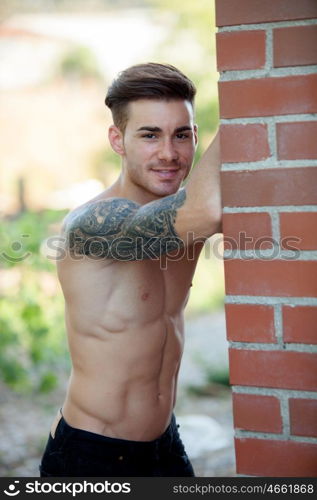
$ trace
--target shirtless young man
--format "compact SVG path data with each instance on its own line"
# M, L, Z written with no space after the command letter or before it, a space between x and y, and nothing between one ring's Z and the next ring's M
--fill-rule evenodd
M122 158L122 170L116 182L98 196L68 214L62 227L67 257L58 262L58 274L66 302L65 314L70 352L73 365L65 400L53 423L40 468L41 476L122 476L193 476L194 472L179 436L173 410L176 399L177 382L184 342L184 320L183 315L198 257L206 239L221 230L221 203L219 173L219 140L218 133L183 187L179 187L190 171L197 143L197 127L194 123L193 103L196 90L191 81L177 69L168 65L150 63L133 66L122 72L109 88L105 103L111 110L114 123L109 129L109 138L112 148Z

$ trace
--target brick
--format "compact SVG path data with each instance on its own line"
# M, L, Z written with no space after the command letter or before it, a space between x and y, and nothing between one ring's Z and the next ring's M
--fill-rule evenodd
M216 0L216 26L225 26L265 22L280 21L303 19L308 19L317 17L317 4L316 0L276 0L272 1L254 0Z
M235 70L259 69L264 67L265 63L265 46L266 34L264 30L253 30L251 31L225 32L220 32L216 34L217 65L218 71Z
M222 218L224 238L224 249L227 250L240 249L244 250L251 249L263 249L272 248L273 243L272 238L271 220L269 214L265 213L256 213L224 213Z
M273 306L246 304L225 304L226 325L227 333L227 338L229 341L250 342L272 343L276 342L274 323L274 310Z
M276 67L311 65L317 64L317 25L310 25L306 26L298 26L282 28L273 29L273 66Z
M282 123L276 124L277 136L277 147L278 159L283 160L312 159L317 159L317 121L310 121L306 122Z
M291 260L265 260L258 258L253 260L241 259L224 259L224 266L225 288L226 294L242 295L278 296L287 297L316 297L317 293L317 261Z
M283 332L284 342L293 343L317 344L317 307L311 306L298 306L294 307L288 306L283 306L282 312L283 320Z
M295 205L317 204L317 167L295 168L270 168L259 170L225 171L221 172L222 198L223 206L234 207L254 206Z
M311 391L317 391L317 354L313 353L289 351L266 351L229 348L230 382L233 385L252 386Z
M233 409L234 427L240 429L251 431L278 433L282 433L282 421L280 409L280 403L277 397L248 394L243 394L233 393Z
M290 429L292 435L312 437L317 437L317 399L300 399L290 398L289 401L290 423Z
M239 474L252 475L266 477L316 477L317 449L317 444L299 442L249 438L245 439L235 438L236 459L237 473Z
M281 247L284 248L288 248L292 247L301 250L317 250L317 212L282 212L280 215L280 225Z
M268 142L268 133L266 124L237 124L233 125L221 125L220 130L221 158L221 162L247 162L264 160L270 156L270 150Z
M250 117L280 115L302 113L313 113L317 112L317 74L309 74L307 75L298 75L279 77L248 79L249 80L221 81L218 83L219 87L219 96L220 118Z

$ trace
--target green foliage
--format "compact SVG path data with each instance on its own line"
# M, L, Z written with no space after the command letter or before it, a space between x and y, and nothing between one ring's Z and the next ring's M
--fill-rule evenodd
M211 384L214 383L230 387L229 374L229 369L219 368L214 370L210 369L208 372L206 377L207 383Z
M149 0L149 3L161 10L167 12L173 12L176 16L176 33L178 34L181 29L185 29L194 31L200 43L205 46L209 52L214 49L214 41L211 36L215 28L215 15L214 2L210 0L200 0L196 2L185 2L182 0L173 0L172 2L169 0Z
M14 268L24 263L34 268L38 269L53 270L54 266L50 260L43 258L40 251L44 239L55 232L55 225L61 221L68 211L63 211L53 210L46 210L38 213L28 212L24 212L16 217L3 220L0 223L0 239L1 243L0 254L0 268Z
M191 385L187 386L187 390L188 394L196 396L205 396L218 397L224 395L226 395L230 387L229 372L228 368L212 368L209 366L205 368L205 382L200 385Z
M25 390L28 386L27 371L18 360L6 355L1 354L0 359L0 372L2 376L3 381L10 387L15 389L21 391Z
M224 306L224 297L225 293L224 286L223 260L217 254L217 249L216 245L218 241L222 240L222 235L216 233L212 238L208 239L203 249L198 262L193 280L193 285L190 292L190 297L186 309L186 317L190 317L218 310Z
M156 49L155 60L168 63L176 66L192 79L197 89L197 94L195 99L196 117L196 123L198 124L199 140L195 161L199 161L201 154L206 148L218 126L219 118L217 86L218 74L216 69L215 46L215 20L214 3L209 0L199 0L199 2L185 2L181 0L149 0L150 5L156 8L158 12L167 15L167 19L172 19L169 34L162 44Z
M94 55L91 50L87 47L83 46L76 46L71 50L64 55L61 60L58 66L58 73L65 77L69 77L82 78L89 77L98 79L101 78L101 74L98 68L98 64Z
M48 210L41 213L24 213L18 218L6 220L0 223L0 233L3 237L5 249L1 254L0 265L0 280L3 276L3 295L0 295L0 374L4 382L14 390L22 392L35 391L46 392L54 388L58 381L57 375L62 366L66 369L69 363L64 328L64 304L59 288L55 287L56 278L54 265L41 252L41 245L43 241L50 233L53 224L59 223L65 215L65 211L52 211ZM22 248L15 252L12 248L12 241L21 241L21 234L29 234L28 242L22 252ZM23 255L29 255L25 258L18 259Z
M56 374L52 372L46 372L42 377L39 384L39 391L42 393L47 393L51 391L56 388L58 381Z
M218 126L219 122L219 109L217 100L213 100L197 105L196 110L196 121L198 125L199 139L195 160L197 162L205 150L206 149L205 138L210 138L211 132L215 132Z

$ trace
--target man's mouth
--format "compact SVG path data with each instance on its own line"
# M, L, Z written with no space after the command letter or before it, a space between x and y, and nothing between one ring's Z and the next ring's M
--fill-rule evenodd
M171 179L177 176L178 173L180 169L178 168L170 168L168 169L151 169L159 178L166 179Z

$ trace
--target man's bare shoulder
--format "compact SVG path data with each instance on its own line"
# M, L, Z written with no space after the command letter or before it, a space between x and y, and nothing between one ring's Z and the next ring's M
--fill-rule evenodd
M113 225L123 221L128 217L134 214L140 205L128 199L116 197L110 197L108 198L93 199L77 207L69 212L64 219L62 223L62 232L68 232L75 229L81 229L80 228L90 234L99 234L102 230L106 229L107 224Z
M124 247L121 253L121 259L126 258L126 246L122 243L125 233L125 227L127 223L134 215L139 208L139 204L124 198L112 197L93 200L77 207L66 215L63 221L62 228L62 234L65 239L66 248L70 253L70 255L89 255L95 258L118 258L119 256L115 250L117 246Z

